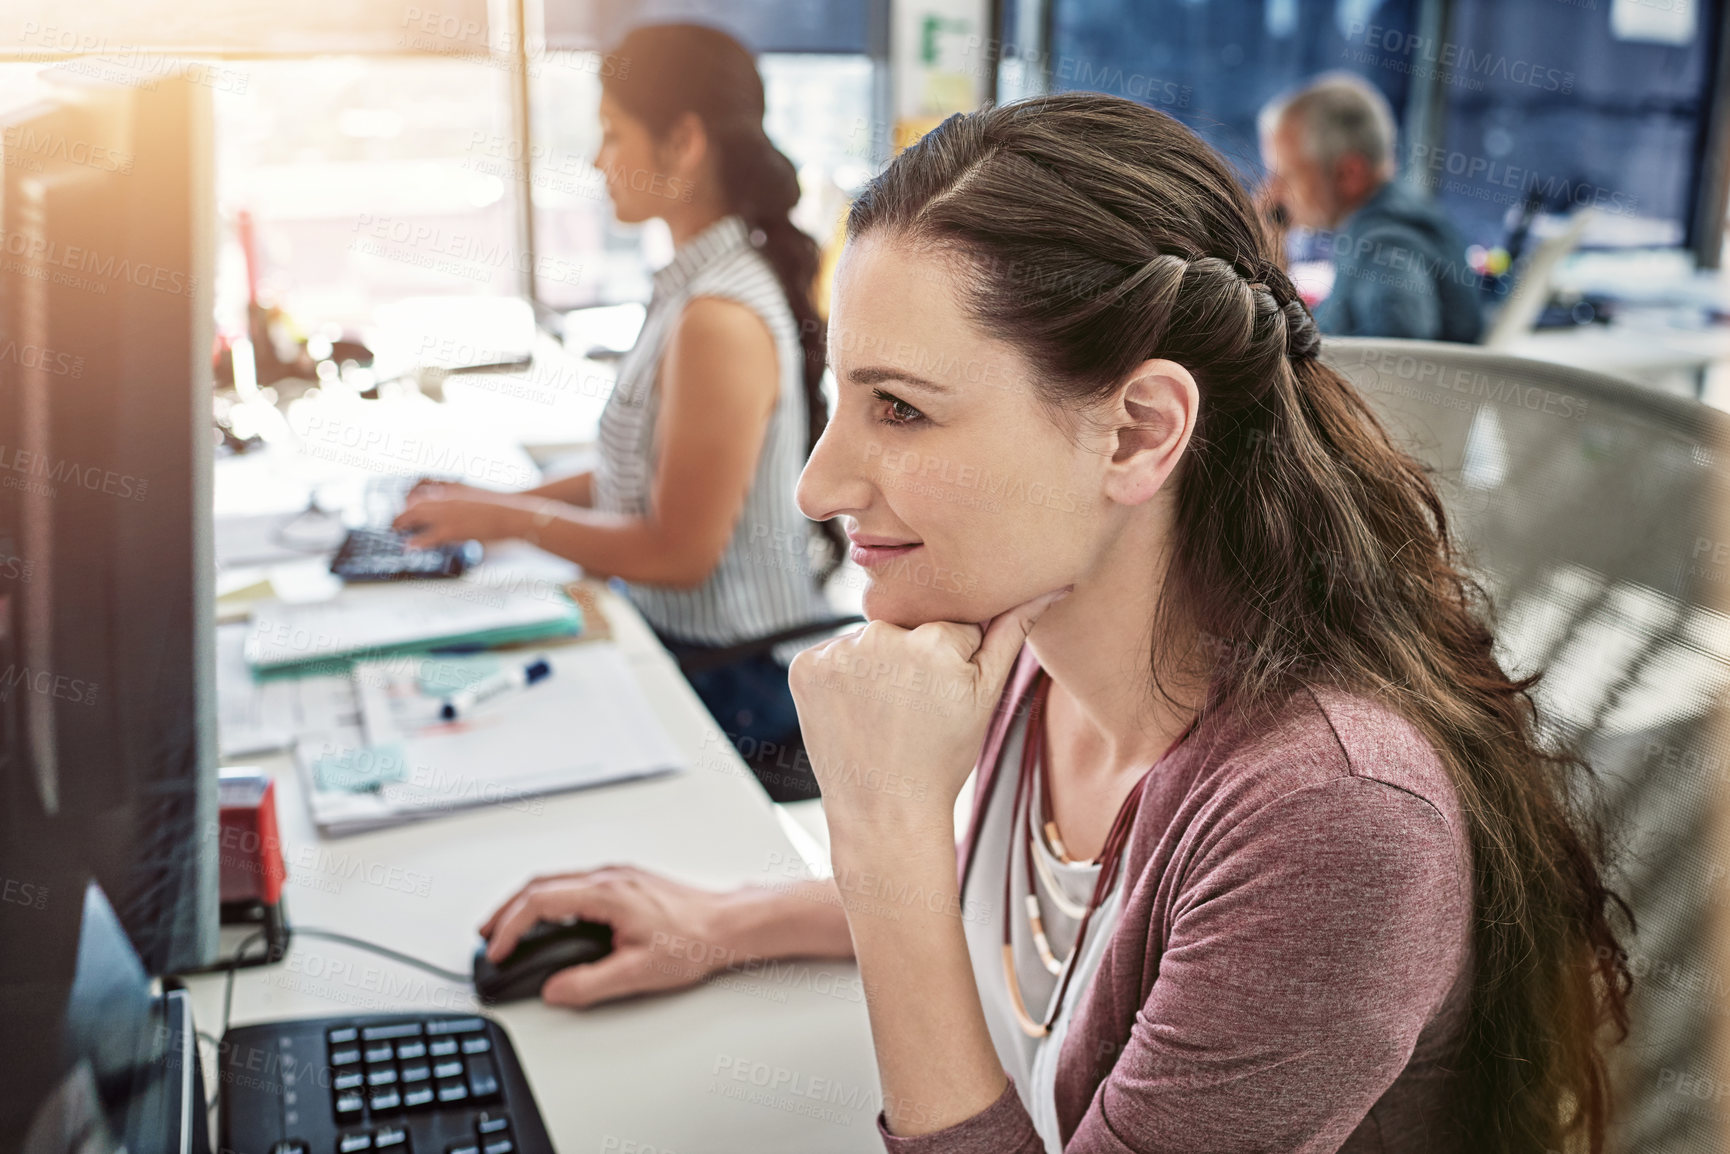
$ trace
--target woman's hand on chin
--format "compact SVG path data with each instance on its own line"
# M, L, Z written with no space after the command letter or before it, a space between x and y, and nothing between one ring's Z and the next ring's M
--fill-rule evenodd
M1045 610L1069 590L1047 592L1000 613L984 628L969 623L929 622L909 630L880 620L796 655L788 674L813 772L819 781L834 851L844 857L857 846L893 853L895 847L938 837L953 842L953 804L977 759L994 710L1028 633Z

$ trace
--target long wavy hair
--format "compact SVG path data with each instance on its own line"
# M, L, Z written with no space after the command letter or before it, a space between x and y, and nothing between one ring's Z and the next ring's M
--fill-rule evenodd
M1604 1046L1627 1035L1630 974L1618 935L1633 919L1604 879L1605 840L1591 807L1591 769L1544 734L1531 694L1535 678L1512 679L1495 658L1487 595L1465 571L1434 484L1418 461L1396 447L1350 383L1315 356L1320 339L1246 196L1222 158L1171 117L1121 98L1070 92L952 117L889 165L851 209L849 236L879 232L969 266L968 309L977 323L1027 356L1045 402L1075 412L1110 397L1136 364L1157 356L1185 365L1201 388L1196 427L1175 479L1175 523L1153 653L1194 655L1216 688L1205 709L1271 709L1301 685L1335 685L1385 701L1422 730L1441 756L1468 821L1474 876L1474 980L1457 1086L1462 1145L1474 1151L1602 1150L1611 1105Z
M817 243L792 222L789 215L801 197L794 164L776 148L763 129L765 103L762 79L749 52L728 34L704 25L672 23L641 26L630 31L607 56L609 66L602 71L602 91L661 140L683 115L696 115L717 155L717 173L727 210L742 217L776 276L798 327L807 418L807 457L828 422L828 405L820 386L826 363L826 327L813 298L821 256ZM836 522L822 522L821 531L830 545L829 556L814 574L821 583L848 553L844 532Z

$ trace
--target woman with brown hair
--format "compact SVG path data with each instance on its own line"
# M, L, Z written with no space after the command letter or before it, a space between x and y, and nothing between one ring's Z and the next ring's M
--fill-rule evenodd
M764 132L765 90L751 53L724 32L691 23L635 27L602 61L601 145L594 162L620 222L665 221L675 246L674 259L657 273L643 330L623 362L599 424L599 466L520 495L458 485L421 483L396 522L418 547L467 539L521 538L582 565L590 575L617 577L658 636L680 659L694 688L775 801L816 796L805 761L780 753L800 744L786 667L800 647L837 622L820 588L847 548L835 526L825 526L827 562L809 561L819 530L804 518L793 501L793 484L827 418L822 325L812 296L820 249L790 218L801 192L794 166Z
M1627 971L1596 832L1583 806L1587 769L1544 741L1529 689L1497 664L1483 594L1461 568L1435 488L1318 353L1318 335L1225 162L1170 117L1115 97L1068 93L953 118L893 162L855 204L835 287L828 345L841 400L800 480L799 503L811 518L845 518L858 561L872 571L864 629L802 653L791 666L793 691L825 801L836 877L806 891L702 892L627 868L532 882L482 928L499 956L537 919L580 915L614 923L616 954L551 979L543 995L578 1005L694 979L651 955L653 936L670 930L712 943L708 956L857 956L884 1090L884 1142L894 1151L1542 1151L1602 1148L1610 1098L1601 1046L1626 1025ZM957 869L951 810L971 770L976 790Z

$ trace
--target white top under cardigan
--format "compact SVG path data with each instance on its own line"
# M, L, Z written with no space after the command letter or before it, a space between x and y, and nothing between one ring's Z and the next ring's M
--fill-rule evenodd
M1039 957L1023 907L1028 887L1024 841L1029 835L1024 812L1010 855L1009 823L1029 712L1023 709L1004 738L994 788L979 829L963 903L965 935L990 1034L999 1056L1049 1153L1061 1154L1055 1105L1055 1080L1057 1061L1070 1021L1098 967L1121 911L1121 878L1091 919L1080 956L1065 963L1078 966L1065 994L1064 1005L1046 1038L1031 1038L1020 1027L1010 1000L1002 958L1003 879L1005 867L1011 869L1011 941L1027 1013L1041 1022L1049 1015L1062 975L1051 975ZM1061 959L1070 953L1081 920L1064 909L1084 910L1091 898L1100 867L1094 863L1065 864L1052 850L1041 829L1034 850L1061 891L1061 903L1039 877L1037 891L1041 920L1052 952ZM1034 814L1044 808L1035 779Z

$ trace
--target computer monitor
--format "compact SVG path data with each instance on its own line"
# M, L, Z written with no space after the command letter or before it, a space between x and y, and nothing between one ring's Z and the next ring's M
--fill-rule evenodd
M201 1064L188 993L183 989L155 990L98 884L91 882L53 895L54 905L37 913L44 924L15 938L0 940L0 958L8 962L8 980L17 981L29 969L27 957L38 959L34 1000L8 1014L5 1026L10 1055L0 1061L7 1087L0 1097L0 1152L30 1154L210 1154L209 1130ZM39 964L50 957L59 969L50 977Z
M1554 287L1555 275L1562 264L1577 248L1595 214L1590 208L1578 210L1560 232L1541 241L1515 277L1514 287L1500 307L1487 329L1482 343L1491 348L1506 348L1534 330Z
M84 877L100 884L149 974L171 973L214 962L218 939L211 481L212 253L215 235L209 90L184 77L152 77L130 85L91 78L72 65L43 73L43 101L0 114L0 849L1 887L28 886L48 903L82 903ZM0 937L35 934L53 920L0 892Z

